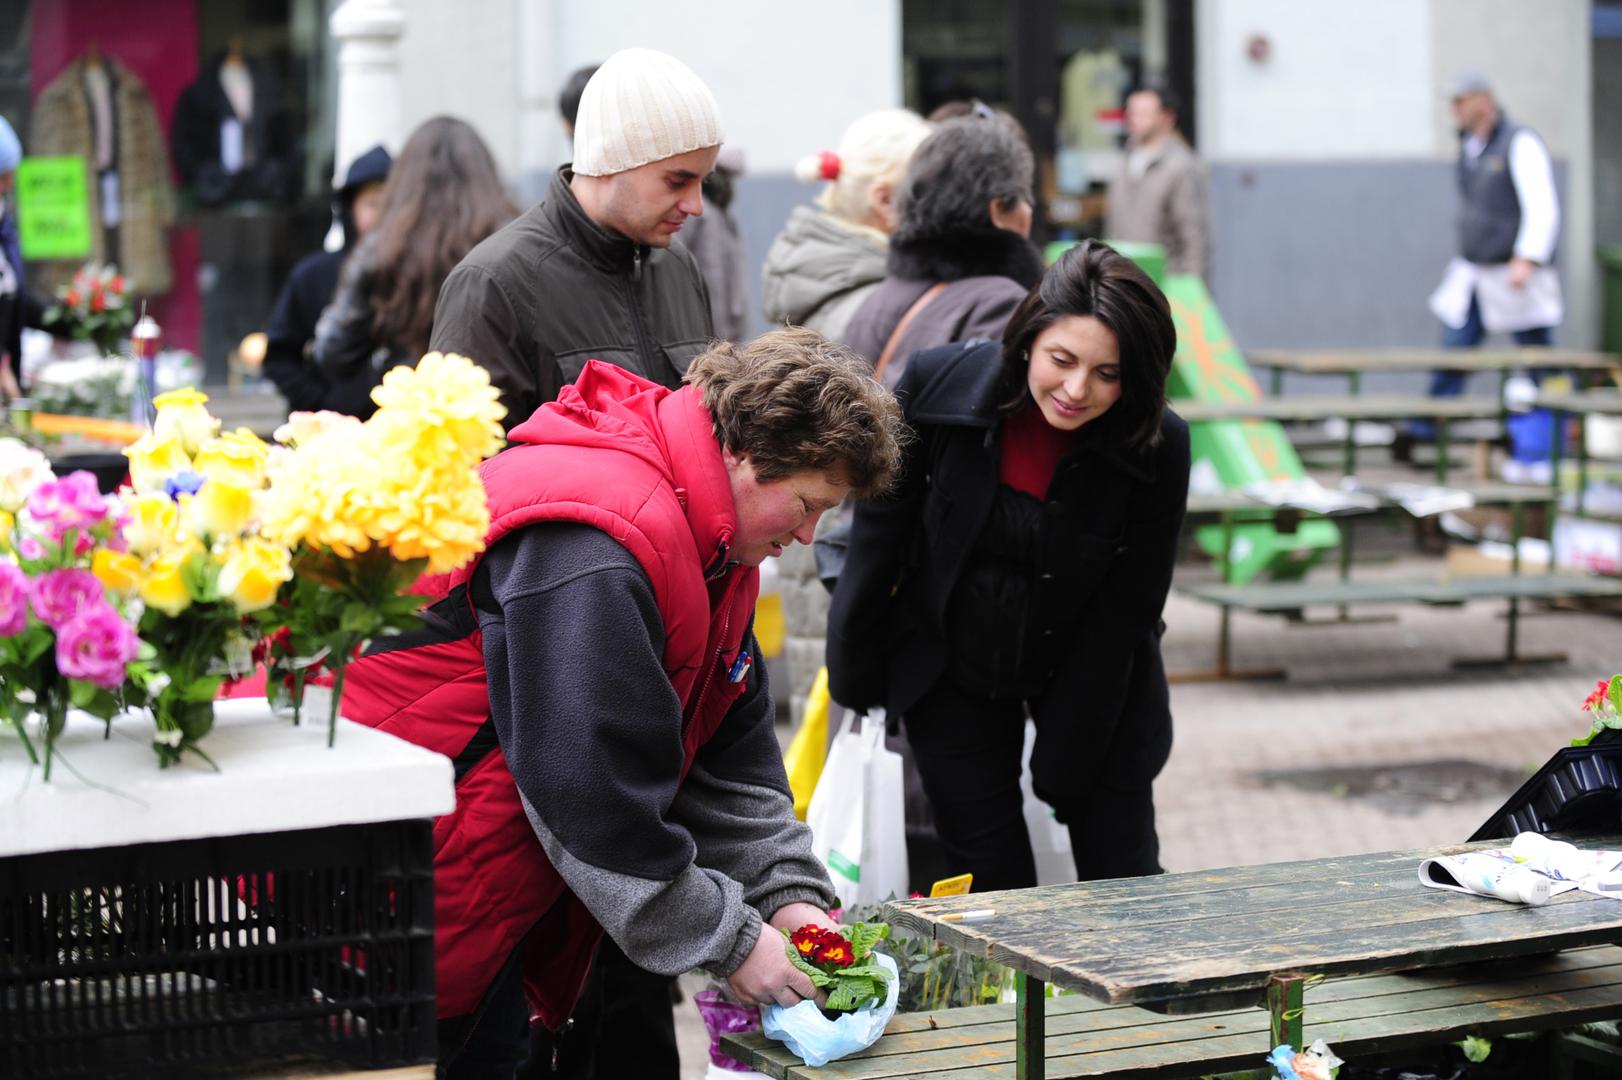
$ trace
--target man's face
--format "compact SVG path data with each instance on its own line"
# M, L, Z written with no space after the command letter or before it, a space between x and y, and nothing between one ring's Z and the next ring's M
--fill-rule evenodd
M1165 110L1158 94L1152 91L1139 91L1129 95L1126 105L1125 117L1129 140L1134 145L1143 145L1152 142L1170 132L1175 124L1175 115Z
M605 197L596 216L598 224L613 229L638 244L661 248L668 247L686 219L703 214L701 183L714 169L720 147L710 147L688 152L605 177Z
M1452 106L1456 123L1460 130L1476 131L1490 118L1493 108L1491 94L1479 91L1452 98Z
M785 548L794 541L810 545L822 514L839 505L850 490L848 482L835 471L803 470L772 481L760 481L748 456L740 457L724 450L737 518L737 529L729 554L731 560L746 566L758 566L768 557L780 556Z

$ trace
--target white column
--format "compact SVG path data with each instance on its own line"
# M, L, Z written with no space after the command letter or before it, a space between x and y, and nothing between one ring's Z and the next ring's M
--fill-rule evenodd
M400 43L407 20L397 0L345 0L330 18L329 28L337 43L337 115L334 156L335 184L340 182L351 161L378 143L397 154L404 139L401 104Z

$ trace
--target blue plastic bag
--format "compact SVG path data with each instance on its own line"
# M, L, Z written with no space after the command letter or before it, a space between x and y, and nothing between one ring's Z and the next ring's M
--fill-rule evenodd
M898 1007L899 975L895 961L887 955L876 952L872 956L889 974L887 994L883 1002L869 1005L830 1021L813 1000L805 1000L791 1007L769 1005L762 1008L762 1030L769 1037L780 1040L808 1066L817 1067L867 1048L877 1041Z

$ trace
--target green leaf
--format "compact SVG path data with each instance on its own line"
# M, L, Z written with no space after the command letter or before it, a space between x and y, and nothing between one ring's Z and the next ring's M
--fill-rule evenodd
M1469 1036L1457 1043L1469 1062L1476 1064L1484 1062L1488 1057L1491 1051L1492 1045L1490 1040L1474 1036Z
M1613 710L1622 714L1622 674L1612 675L1608 689L1608 696Z
M86 708L95 696L98 688L93 684L82 680L72 679L69 683L69 699L74 707L82 709Z
M792 964L808 976L817 988L824 989L834 985L835 978L822 971L805 960L791 944L787 947L787 953Z
M841 927L841 932L851 940L854 956L860 960L866 958L876 944L889 936L890 928L887 923L869 923L860 922Z
M828 998L826 1008L836 1011L849 1011L859 1008L879 995L873 979L863 978L853 978L842 972Z

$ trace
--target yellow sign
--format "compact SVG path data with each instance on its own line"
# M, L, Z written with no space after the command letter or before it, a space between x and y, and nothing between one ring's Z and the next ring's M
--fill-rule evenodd
M973 879L972 872L936 881L933 885L930 892L930 897L941 897L961 895L970 893Z

